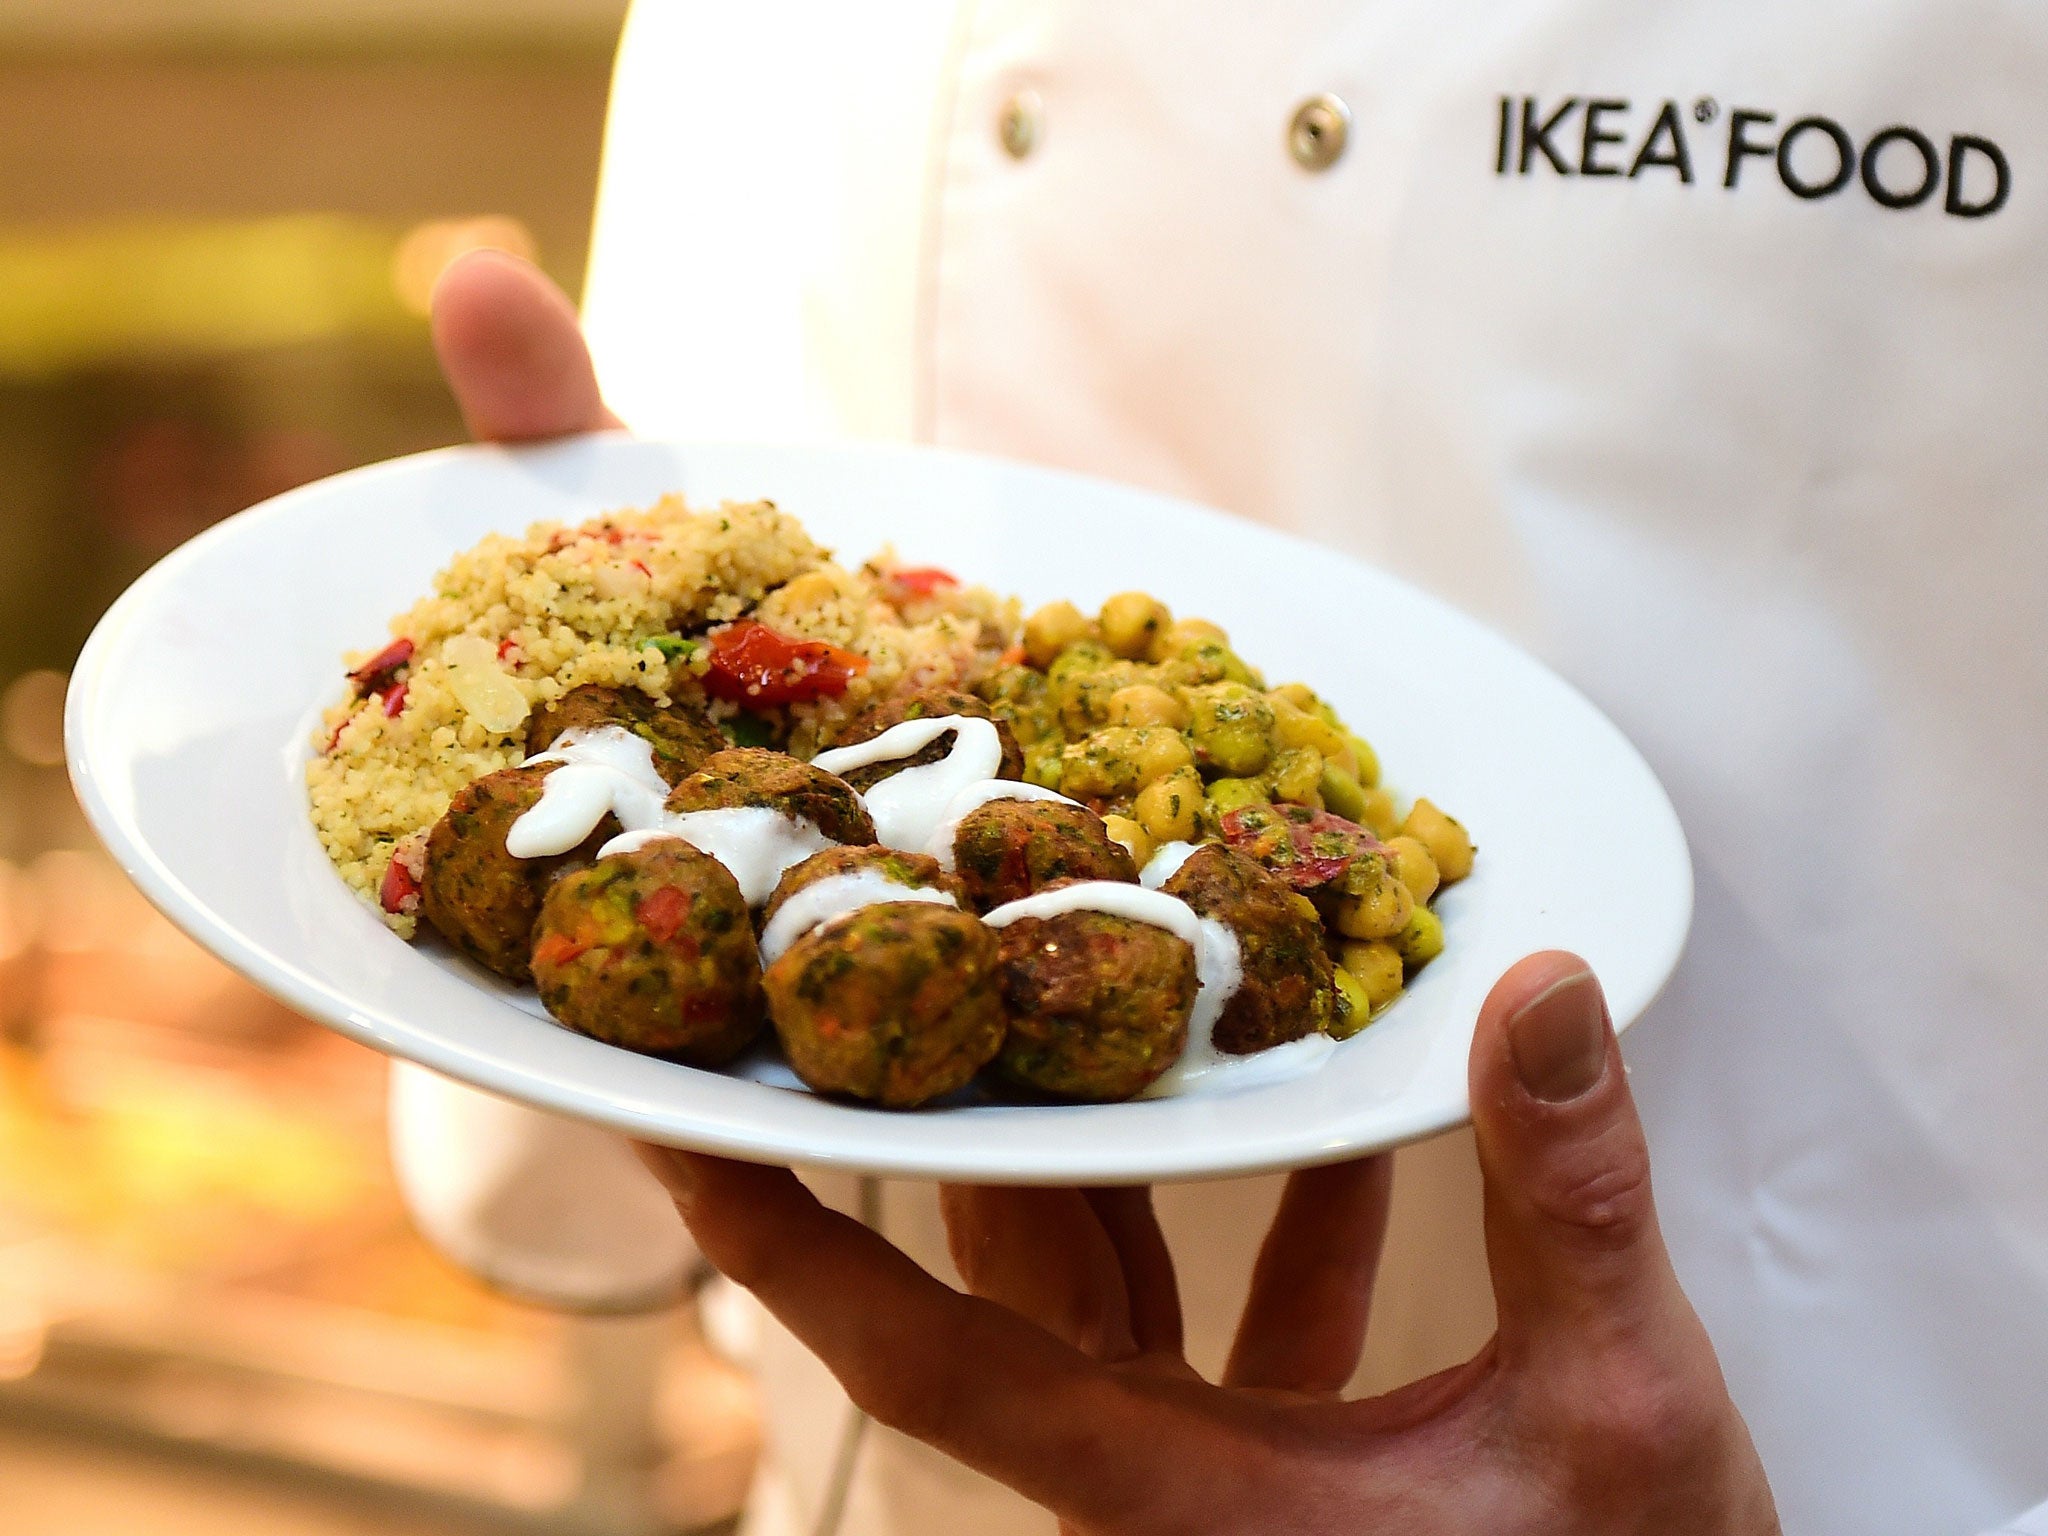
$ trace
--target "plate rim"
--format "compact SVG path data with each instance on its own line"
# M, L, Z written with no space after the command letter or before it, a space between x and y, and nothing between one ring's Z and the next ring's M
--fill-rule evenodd
M1297 1132L1255 1158L1169 1141L1171 1156L1128 1159L1132 1167L1103 1177L1084 1164L1019 1168L919 1153L912 1137L904 1152L810 1153L794 1158L770 1126L764 1135L718 1129L688 1132L616 1102L594 1113L593 1090L486 1057L382 1010L358 1008L344 993L248 937L191 890L105 791L94 753L94 727L114 647L139 610L215 547L291 513L298 502L451 461L536 461L620 443L671 454L767 453L818 459L947 460L1003 475L1146 500L1180 515L1215 520L1317 557L1335 555L1403 588L1409 597L1545 676L1599 726L1639 773L1668 836L1678 908L1664 943L1644 969L1654 979L1643 996L1615 1011L1617 1034L1636 1022L1668 987L1690 938L1697 886L1688 840L1667 789L1635 743L1575 684L1489 623L1417 584L1357 556L1186 498L1071 470L951 447L864 441L820 442L647 438L615 429L527 444L457 444L364 465L288 490L220 521L163 556L133 581L106 610L78 654L67 690L64 735L70 781L92 830L124 874L175 927L270 996L320 1024L394 1058L407 1060L504 1098L648 1140L692 1147L750 1161L845 1170L890 1177L1046 1185L1080 1182L1188 1182L1314 1166L1401 1147L1469 1123L1469 1101L1461 1083L1455 1101L1393 1118L1392 1130L1361 1141L1332 1135L1341 1125ZM911 1118L869 1109L895 1126Z

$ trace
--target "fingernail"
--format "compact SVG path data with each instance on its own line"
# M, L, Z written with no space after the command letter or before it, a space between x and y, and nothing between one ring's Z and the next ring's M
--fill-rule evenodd
M635 1146L641 1160L654 1175L679 1208L686 1210L693 1200L697 1189L696 1170L689 1155L675 1150L643 1143Z
M1517 1075L1524 1089L1540 1101L1562 1104L1588 1091L1602 1076L1606 1059L1606 1014L1598 982L1590 971L1579 971L1561 978L1522 1006L1507 1021L1508 1042Z

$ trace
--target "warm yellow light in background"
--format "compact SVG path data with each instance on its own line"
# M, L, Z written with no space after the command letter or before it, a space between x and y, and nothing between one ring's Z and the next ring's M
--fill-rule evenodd
M20 232L0 237L0 371L35 377L117 358L203 355L248 348L282 346L366 333L400 333L414 325L392 293L387 272L394 235L377 223L335 215L307 214L248 220L122 220L51 232Z
M424 317L429 313L433 288L446 268L461 256L480 249L497 249L534 261L538 252L531 232L517 219L501 216L482 216L469 218L432 220L414 227L400 239L391 261L392 286L402 305L413 315Z
M34 670L17 677L0 696L0 744L16 758L35 766L54 766L64 761L63 712L67 680L64 674L48 670Z
M536 242L524 223L502 215L433 220L403 233L382 221L318 213L243 220L191 219L114 220L62 230L0 231L0 376L41 377L115 360L201 356L346 338L417 337L434 282L448 263L468 250L491 246L535 258Z
M28 875L5 859L0 859L0 966L25 954L37 931L34 896Z

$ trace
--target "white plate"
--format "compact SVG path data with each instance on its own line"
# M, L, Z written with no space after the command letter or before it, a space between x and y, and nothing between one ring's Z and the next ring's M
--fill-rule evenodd
M231 519L167 557L114 604L74 670L66 728L73 778L93 826L144 893L186 932L284 1003L362 1042L494 1092L650 1139L764 1160L922 1177L1017 1182L1121 1182L1214 1176L1316 1163L1412 1140L1467 1118L1466 1054L1479 1001L1510 962L1538 948L1571 947L1596 965L1618 1026L1637 1017L1675 966L1691 915L1690 863L1674 812L1646 764L1612 725L1563 681L1470 618L1372 568L1212 511L1104 482L932 449L666 445L605 435L529 450L459 448L373 466L296 490ZM1274 679L1307 679L1376 747L1395 791L1426 794L1467 823L1481 851L1475 874L1439 900L1449 945L1395 1006L1312 1076L1232 1094L1099 1106L977 1106L898 1115L636 1055L558 1028L502 984L441 953L401 943L344 887L321 853L304 808L302 774L313 718L343 687L341 653L376 644L450 556L489 533L646 502L675 489L695 502L771 497L852 559L892 542L904 556L1039 601L1068 596L1085 607L1132 586L1225 625L1244 656Z

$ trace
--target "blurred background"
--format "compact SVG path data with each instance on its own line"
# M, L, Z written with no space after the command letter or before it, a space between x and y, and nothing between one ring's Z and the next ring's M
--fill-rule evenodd
M530 254L575 293L581 282L611 59L625 0L12 0L0 9L0 1528L7 1536L522 1531L633 1535L727 1526L753 1463L757 1420L744 1378L703 1344L691 1308L653 1320L564 1320L488 1294L433 1256L407 1229L383 1158L382 1060L287 1013L226 972L155 916L96 849L67 790L59 737L66 670L102 608L143 568L215 520L306 479L460 438L426 340L425 299L442 265L479 243Z

